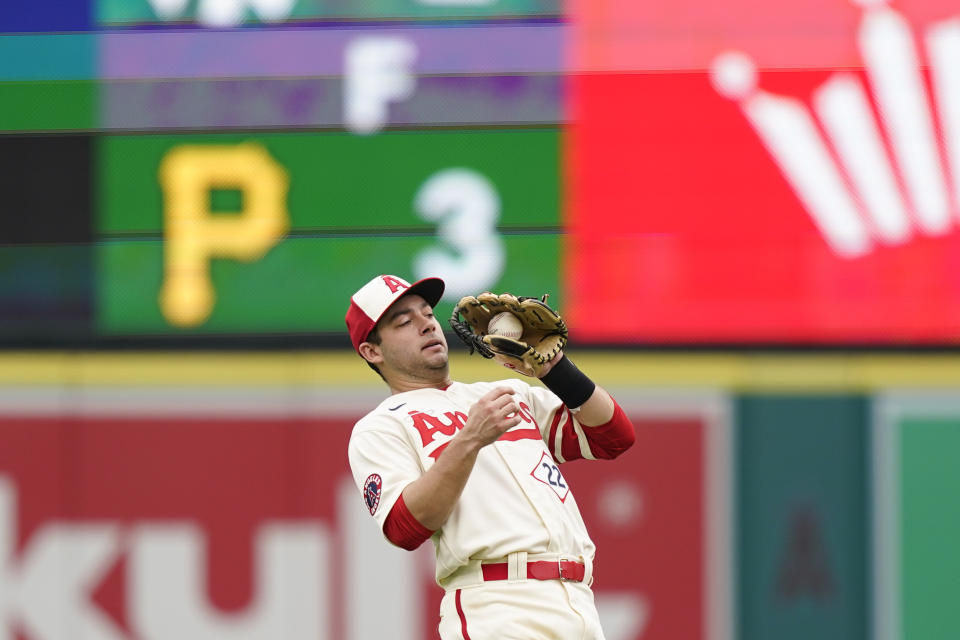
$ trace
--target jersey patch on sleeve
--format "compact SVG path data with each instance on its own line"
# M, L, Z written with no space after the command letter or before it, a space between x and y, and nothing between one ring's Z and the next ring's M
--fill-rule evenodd
M366 505L371 515L375 514L379 505L382 491L382 478L377 474L371 474L365 481L363 494Z

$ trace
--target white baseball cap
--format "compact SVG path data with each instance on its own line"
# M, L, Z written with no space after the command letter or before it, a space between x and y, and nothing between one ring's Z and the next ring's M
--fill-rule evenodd
M434 307L440 300L445 288L443 280L436 278L424 278L412 284L403 279L393 275L380 275L375 277L362 287L352 296L345 320L355 350L359 353L359 347L367 338L381 317L398 299L407 294L412 293L422 296L427 303Z

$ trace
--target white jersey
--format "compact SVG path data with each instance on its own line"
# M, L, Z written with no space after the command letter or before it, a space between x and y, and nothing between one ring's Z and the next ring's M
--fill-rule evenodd
M522 421L490 445L482 448L459 500L446 523L432 536L437 558L437 583L470 561L502 559L512 552L555 553L577 556L592 564L595 550L572 493L557 465L569 457L594 459L582 428L573 415L551 391L514 379L490 383L452 383L446 390L422 389L393 395L355 424L349 446L349 460L355 482L363 494L367 506L381 528L404 488L427 471L465 422L470 406L495 387L505 385L514 389ZM562 448L562 433L568 441Z

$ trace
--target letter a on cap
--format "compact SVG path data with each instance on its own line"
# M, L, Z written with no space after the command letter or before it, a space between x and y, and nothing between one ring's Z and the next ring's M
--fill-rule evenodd
M411 284L399 277L391 275L380 275L373 278L353 295L345 319L354 348L359 352L359 345L366 340L378 321L390 306L400 298L409 293L421 295L433 308L440 300L444 290L444 282L438 278L428 277Z
M388 275L384 275L380 277L388 287L391 293L395 293L401 289L406 289L410 287L410 285L392 276Z

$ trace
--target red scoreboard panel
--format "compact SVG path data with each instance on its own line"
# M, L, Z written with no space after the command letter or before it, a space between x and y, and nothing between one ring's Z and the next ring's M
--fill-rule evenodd
M578 340L603 342L762 343L950 343L960 337L960 81L954 70L960 43L956 4L935 0L893 3L820 0L780 3L734 0L718 4L694 0L664 4L580 0L572 4L571 123L567 156L567 313Z

